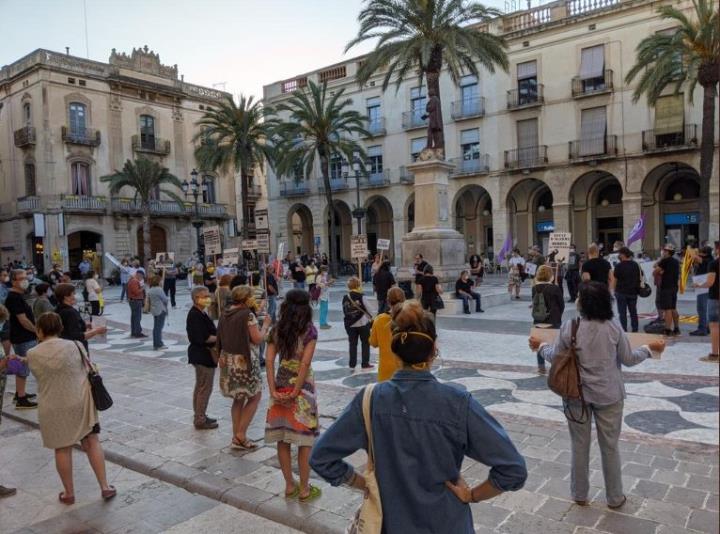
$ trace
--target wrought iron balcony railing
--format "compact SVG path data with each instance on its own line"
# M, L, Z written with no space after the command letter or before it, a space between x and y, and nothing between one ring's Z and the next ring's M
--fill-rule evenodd
M296 181L286 181L282 182L282 187L280 191L280 197L296 197L308 195L310 192L310 188L307 182L303 181Z
M132 150L136 152L156 154L157 155L168 155L171 150L171 144L169 140L167 140L155 137L150 137L144 138L139 135L132 135Z
M30 126L26 126L19 129L14 132L14 143L16 147L23 148L30 146L34 146L36 143L36 131L34 127Z
M404 112L402 115L402 126L404 130L408 130L426 127L428 123L427 119L423 119L425 112L424 110L411 110L413 111Z
M330 185L331 191L339 191L348 190L349 186L346 178L340 177L342 178L330 178ZM325 187L321 179L319 183L318 188L319 192L324 193L325 191Z
M572 79L572 96L576 98L604 93L613 91L613 71L610 69L605 69L604 73L600 77L581 79L578 75Z
M693 149L699 147L699 140L697 134L697 124L686 124L682 130L677 132L658 134L656 130L646 130L642 132L642 148L644 152L668 151Z
M414 184L415 179L413 174L404 166L399 166L399 180L401 184L410 185Z
M366 176L360 176L360 188L367 188L384 187L389 186L391 182L390 173L390 169L384 169L383 171L375 173L370 173Z
M101 141L101 135L99 130L88 128L69 128L64 125L61 129L61 136L64 143L97 147Z
M581 160L602 158L615 157L617 154L617 135L610 135L608 136L569 141L569 160Z
M455 166L451 171L451 176L460 176L482 174L489 172L489 154L477 154L478 157L467 159L463 157L450 159L450 162Z
M547 145L536 146L506 150L504 153L504 165L506 169L531 169L545 166L548 162L547 153Z
M370 120L369 119L366 129L374 136L382 136L386 135L385 117L376 117Z
M544 84L537 84L534 88L514 89L507 91L507 109L518 109L542 105L544 104Z
M63 195L61 199L61 206L64 211L75 211L86 212L90 211L97 212L103 212L106 210L107 204L105 197L78 195Z
M485 114L485 97L475 97L456 101L452 103L452 118L457 121L467 119L481 117Z

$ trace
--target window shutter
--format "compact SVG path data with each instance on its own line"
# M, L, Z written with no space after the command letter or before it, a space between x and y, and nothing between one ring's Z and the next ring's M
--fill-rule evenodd
M478 81L478 80L477 76L473 75L466 75L468 76L463 76L460 80L460 84L459 82L460 87L464 87L473 85L477 85Z
M592 46L594 47L583 48L581 52L581 58L580 79L588 79L602 77L604 72L604 45Z
M521 63L517 65L517 74L518 80L529 78L537 77L537 62L533 60L528 62Z
M660 97L656 102L655 107L655 135L662 135L682 132L684 125L684 109L683 94Z
M523 149L531 147L536 147L538 144L538 128L537 119L525 120L517 121L517 132L518 148Z
M381 102L380 101L380 97L372 97L366 99L366 107L370 108L371 107L375 107L380 106Z
M461 131L460 141L461 145L471 144L475 143L479 143L479 129L475 128L476 129L470 129Z
M380 145L376 145L374 146L368 147L367 151L367 155L368 157L372 157L381 156L382 154L382 146Z
M579 154L583 156L587 155L600 154L604 152L604 146L606 131L606 107L589 108L581 111L581 137Z

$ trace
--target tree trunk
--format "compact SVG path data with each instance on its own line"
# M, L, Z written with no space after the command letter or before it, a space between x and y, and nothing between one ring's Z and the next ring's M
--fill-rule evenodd
M438 101L438 117L441 128L439 135L439 146L445 148L444 137L444 122L442 116L442 111L440 87L439 80L442 69L442 48L436 45L431 53L426 72L428 94L428 98L432 95L437 95Z
M243 221L243 225L242 232L243 239L248 239L249 237L248 224L250 223L249 218L248 193L248 185L249 183L248 176L243 170L241 173L241 209Z
M149 203L147 202L143 202L142 215L143 241L143 254L144 258L143 261L146 273L146 277L149 273L149 264L151 253L151 232L150 209Z
M714 154L714 121L716 110L717 86L717 80L712 80L710 84L703 85L703 108L701 134L700 157L700 218L701 224L699 225L700 241L707 240L709 236L710 208L709 203L709 192L712 173Z
M339 249L336 245L335 236L335 215L332 192L329 176L329 161L327 157L320 155L320 162L321 172L325 189L325 196L327 205L329 221L328 252L328 259L330 275L333 278L337 278L338 272L337 267L340 254Z

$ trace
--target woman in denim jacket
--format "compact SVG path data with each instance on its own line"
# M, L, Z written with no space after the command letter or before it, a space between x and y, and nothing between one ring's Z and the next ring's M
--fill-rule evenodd
M423 311L418 301L406 301L396 314L392 350L405 364L390 380L376 385L372 393L371 412L376 471L383 511L383 534L473 533L473 522L469 503L491 498L503 492L521 489L527 477L526 463L501 426L468 392L438 382L429 370L437 352L435 327L431 316ZM315 443L310 460L311 467L324 479L334 486L346 484L362 491L366 480L342 459L368 446L362 413L362 390L333 424ZM466 456L491 467L486 481L471 489L460 477L461 464Z

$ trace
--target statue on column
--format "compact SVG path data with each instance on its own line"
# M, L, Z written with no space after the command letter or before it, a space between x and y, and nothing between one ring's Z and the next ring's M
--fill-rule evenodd
M428 120L427 139L426 149L431 149L435 158L440 159L444 159L444 145L443 124L441 108L441 103L438 92L438 83L439 73L428 73L428 101L426 105L426 114L421 117Z

